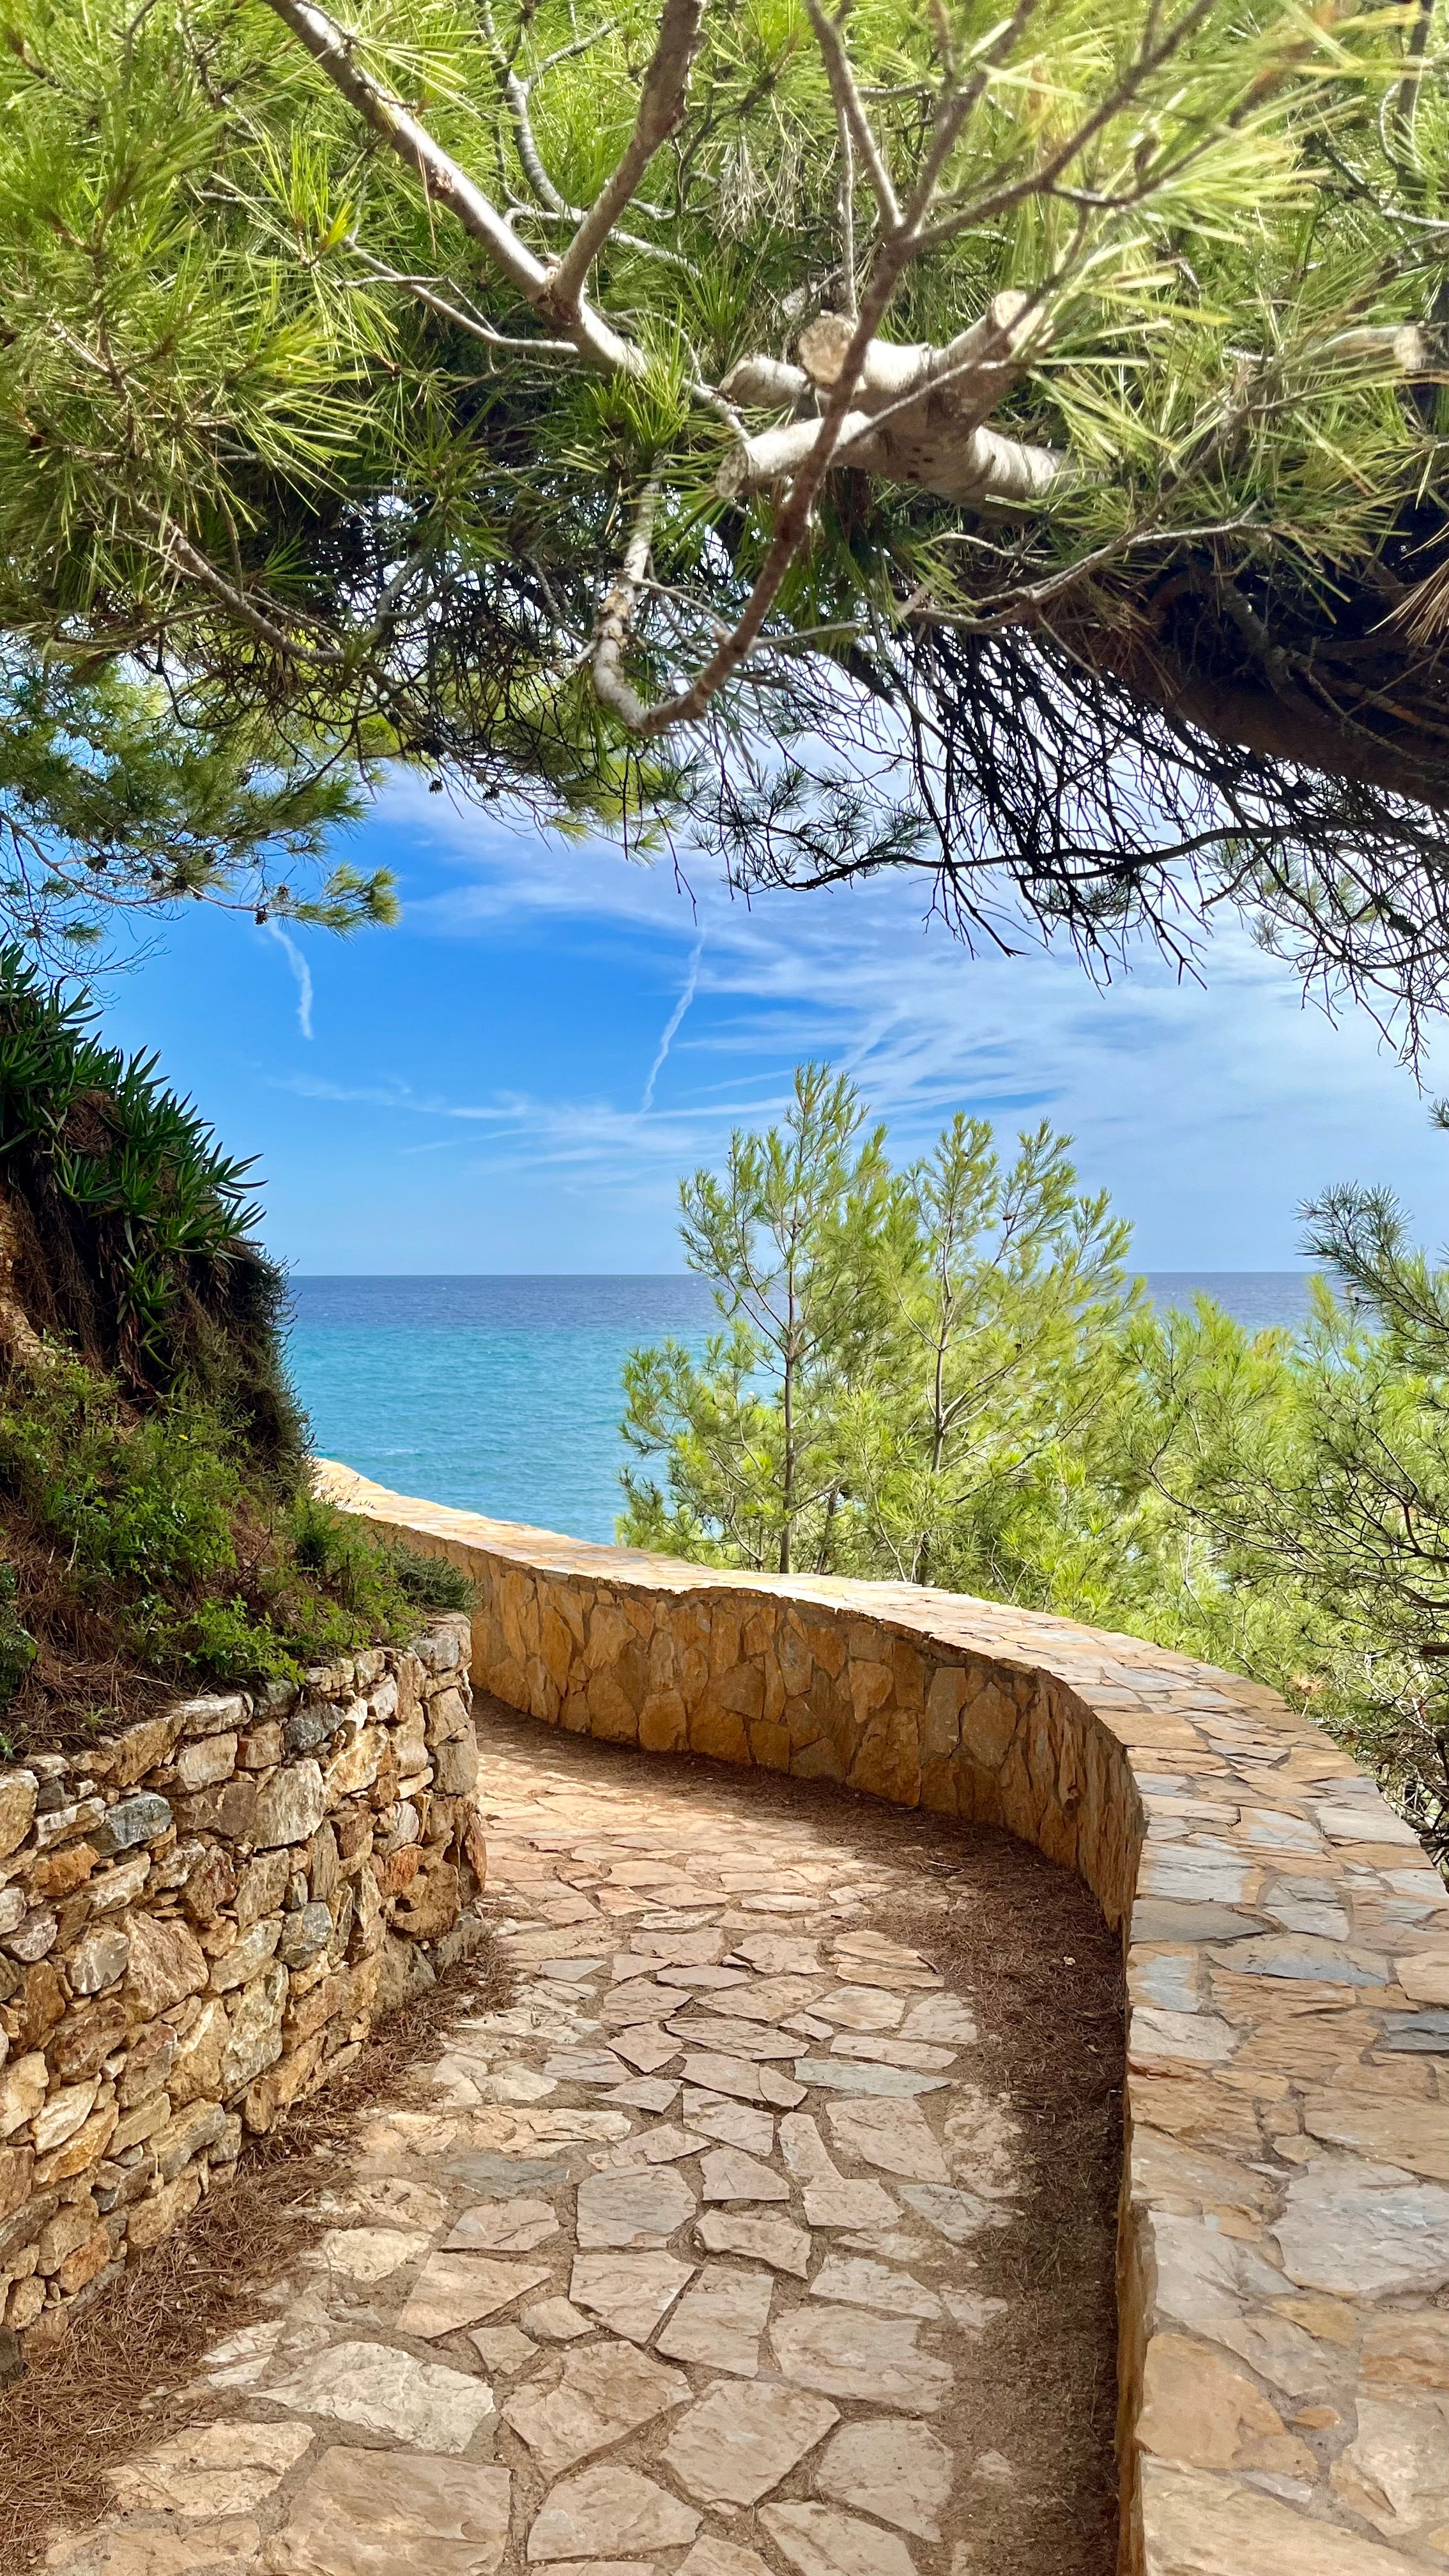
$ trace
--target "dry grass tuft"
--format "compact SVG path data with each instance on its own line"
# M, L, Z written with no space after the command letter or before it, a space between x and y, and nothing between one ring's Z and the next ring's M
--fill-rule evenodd
M200 2358L213 2344L263 2313L260 2297L326 2224L305 2214L319 2192L345 2176L357 2117L437 2058L450 2028L465 2009L495 2009L508 2001L511 1974L487 1929L480 1944L379 2026L344 2077L296 2107L272 2134L245 2143L233 2181L202 2201L189 2220L124 2274L0 2398L0 2576L22 2576L37 2563L62 2508L68 2531L100 2518L110 2507L106 2469L203 2410L204 2401L188 2396L186 2383Z

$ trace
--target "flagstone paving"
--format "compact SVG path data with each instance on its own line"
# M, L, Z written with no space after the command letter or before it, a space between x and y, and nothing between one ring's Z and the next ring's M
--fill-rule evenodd
M491 1908L518 1979L512 2002L457 2025L430 2082L363 2118L351 2184L326 2196L327 2230L263 2303L270 2313L206 2356L185 2425L112 2473L115 2512L99 2531L54 2538L47 2576L181 2576L222 2567L272 2576L869 2576L984 2576L1020 2465L982 2445L975 2418L1003 2302L980 2295L979 2254L1019 2213L1024 2172L1016 2116L966 1997L876 1923L907 1877L866 1835L855 1849L848 1806L769 1808L739 1776L693 1768L688 1789L594 1746L502 1729L484 1737Z

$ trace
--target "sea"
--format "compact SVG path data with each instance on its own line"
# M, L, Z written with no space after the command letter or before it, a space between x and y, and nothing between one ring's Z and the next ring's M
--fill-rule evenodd
M622 1368L631 1349L671 1336L697 1352L716 1318L707 1281L685 1275L297 1276L291 1278L290 1366L319 1451L393 1490L584 1539L610 1541L621 1504L620 1471L628 1454L620 1434ZM1307 1272L1147 1273L1148 1292L1163 1307L1185 1307L1205 1293L1250 1328L1297 1324L1308 1311Z

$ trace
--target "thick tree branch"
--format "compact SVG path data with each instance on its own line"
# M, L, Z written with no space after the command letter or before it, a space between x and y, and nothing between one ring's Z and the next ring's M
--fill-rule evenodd
M639 729L648 712L623 672L623 657L629 641L641 591L645 585L661 489L658 477L647 482L635 515L618 582L608 594L599 617L591 660L594 687L600 700L631 731Z

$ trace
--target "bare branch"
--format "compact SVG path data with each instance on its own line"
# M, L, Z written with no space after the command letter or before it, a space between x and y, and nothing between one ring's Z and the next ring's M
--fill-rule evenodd
M665 0L655 50L645 77L634 129L623 155L579 227L550 280L551 307L562 315L569 312L582 294L590 267L636 190L651 159L682 120L691 70L698 47L707 0Z
M850 135L874 191L887 230L894 230L900 225L900 207L886 161L869 122L838 22L830 17L819 0L806 0L810 21L820 49L841 125Z
M581 354L573 342L501 334L480 318L465 312L438 292L432 281L393 270L367 252L353 235L346 236L346 246L376 280L404 290L429 309L489 346L514 352L576 361Z
M357 58L354 42L314 0L266 0L276 14L305 47L340 94L417 175L429 197L450 208L464 229L485 248L498 268L535 309L551 313L554 272L527 247L493 203L417 119L383 88ZM580 355L601 370L636 375L643 370L643 356L577 296L566 316L558 315Z
M163 555L171 558L239 618L259 638L290 659L331 668L344 667L348 657L341 649L312 646L282 628L212 565L175 522L150 511L143 513L157 533Z

